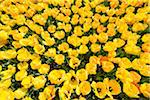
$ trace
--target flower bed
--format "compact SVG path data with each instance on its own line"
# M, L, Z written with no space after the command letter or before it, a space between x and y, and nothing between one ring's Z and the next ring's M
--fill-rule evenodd
M135 99L148 100L150 97L150 22L150 0L0 0L0 100L130 100Z

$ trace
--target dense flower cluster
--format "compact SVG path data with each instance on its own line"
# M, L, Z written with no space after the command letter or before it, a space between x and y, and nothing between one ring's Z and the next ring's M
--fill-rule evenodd
M79 100L101 100L99 99L111 100L115 99L120 100L128 100L132 98L140 98L143 100L150 98L150 82L149 84L150 76L150 0L0 0L0 100Z

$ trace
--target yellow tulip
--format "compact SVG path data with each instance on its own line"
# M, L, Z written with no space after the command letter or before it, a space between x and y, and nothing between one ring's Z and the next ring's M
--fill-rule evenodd
M17 66L19 70L27 70L29 65L28 64L27 62L20 62L22 63L18 63Z
M69 48L69 47L68 43L64 42L58 46L58 48L60 51L67 52Z
M69 32L73 29L72 28L71 24L66 24L64 27L65 32Z
M68 43L71 44L76 47L80 45L81 44L80 39L80 38L75 35L72 35L68 37L67 40Z
M78 36L82 36L83 35L82 28L81 26L75 26L74 29L74 34Z
M21 99L26 95L27 89L23 88L18 88L18 89L14 91L15 98L17 99Z
M92 44L91 47L91 51L94 53L99 52L101 48L101 45L97 44Z
M142 31L146 29L148 26L147 24L137 23L133 24L133 27L132 28L134 32Z
M21 48L21 44L17 41L13 41L12 44L16 49Z
M113 70L114 66L115 65L111 62L107 61L103 61L102 64L102 68L105 72L109 72Z
M74 69L79 66L81 61L77 58L75 57L71 57L71 59L69 61L69 66Z
M89 40L89 37L87 36L82 36L81 39L81 43L84 45L88 44Z
M56 30L56 26L55 25L51 25L48 27L48 31L51 33L54 33Z
M79 96L79 94L85 95L88 95L91 91L91 87L89 82L87 81L83 81L78 85L80 86L76 88L76 92Z
M100 61L99 57L95 56L90 56L89 61L91 63L97 64L100 65Z
M79 53L81 54L85 54L89 51L87 46L85 45L81 45L79 48Z
M65 74L66 74L64 70L53 70L49 73L48 78L52 84L60 84L65 80L63 78Z
M46 64L42 64L38 70L40 74L47 74L48 73L50 69L50 65Z
M70 58L73 57L77 57L79 53L78 50L73 49L69 49L68 52L68 54Z
M111 79L111 81L110 79L108 83L109 87L109 90L112 96L113 95L119 95L117 94L121 93L121 87L119 83L115 80Z
M140 74L144 75L142 76L146 76L149 77L150 75L150 66L149 65L146 65L142 66L143 67L139 70L140 72Z
M55 94L56 90L54 86L50 85L51 86L47 86L44 90L43 92L44 92L47 98L48 99L52 100L55 96Z
M92 63L87 63L86 66L86 70L88 73L89 74L96 74L97 66L96 64Z
M25 70L20 70L22 71L18 71L15 75L15 79L18 81L24 80L22 79L25 78L27 75L27 71Z
M97 82L97 83L93 81L91 85L91 87L92 87L95 94L98 98L103 99L106 95L107 91L106 86L103 82Z
M119 66L125 68L131 68L131 61L127 58L121 58L121 61L119 62Z
M145 42L147 43L142 44L142 50L145 52L150 52L150 42Z
M143 95L148 98L150 97L150 84L148 83L144 83L140 85L140 90Z
M65 35L64 31L57 31L54 33L54 37L60 40L64 38L65 36Z
M14 100L15 96L14 97L14 92L12 90L5 88L0 88L1 93L0 94L0 100Z
M41 61L40 58L35 58L35 60L34 58L30 64L30 65L33 70L39 69L41 65Z
M43 88L46 82L46 79L44 75L40 75L40 76L35 77L32 82L33 86L34 84L35 89L38 89Z
M69 100L71 96L71 94L73 91L72 87L69 85L67 85L69 84L65 82L61 88L59 90L59 97L63 100Z
M31 54L30 54L28 50L24 48L22 48L17 51L18 54L17 59L20 61L29 61L30 59Z
M39 54L43 54L44 50L45 52L45 47L39 44L40 45L35 45L33 49L34 49L35 53Z
M138 73L134 71L130 71L130 74L132 78L134 83L136 83L140 82L141 77Z
M112 41L115 43L117 47L118 48L122 47L125 43L125 41L119 38L116 38Z
M124 49L126 53L135 55L139 55L141 52L141 48L135 45L127 45L129 44L125 45Z
M97 34L92 34L94 35L90 35L89 38L90 42L94 44L95 42L96 44L97 38Z
M0 88L9 88L12 82L11 83L11 79L7 79L5 80L1 80L0 83Z
M79 84L79 80L76 74L75 75L75 71L71 70L66 74L65 74L64 78L67 84L69 84L73 89L77 89L76 88Z
M56 49L54 48L49 48L51 49L47 49L49 50L45 52L44 55L48 57L55 57L56 55Z
M24 77L21 83L22 86L23 84L24 88L30 88L32 86L32 82L34 77L32 75L28 75L30 76L26 76L25 79Z
M111 51L115 51L117 49L115 43L109 41L109 42L106 43L103 48L105 52L106 51L111 52Z
M38 98L40 100L46 100L46 94L44 92L40 92Z
M140 93L138 87L131 83L127 83L129 82L123 84L123 92L125 92L129 97L134 98L139 98L139 96L138 96Z
M86 81L88 78L88 74L86 70L84 69L80 69L78 70L77 70L76 74L80 81Z
M14 50L8 50L4 51L4 53L3 58L6 59L11 59L16 57L17 56L17 52Z
M144 34L142 37L142 41L145 42L150 42L150 34Z
M60 54L57 54L54 58L56 63L59 65L63 64L65 59L64 55ZM60 58L61 58L61 59L60 60Z
M116 77L120 79L123 83L129 83L133 82L132 76L131 75L129 71L124 68L118 68L116 72Z
M108 39L108 35L105 33L103 32L99 34L98 37L99 42L104 43L106 43Z

